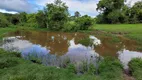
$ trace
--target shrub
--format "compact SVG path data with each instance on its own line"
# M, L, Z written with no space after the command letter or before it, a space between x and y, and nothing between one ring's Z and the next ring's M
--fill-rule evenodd
M84 16L76 18L74 21L69 21L64 25L63 30L64 31L73 31L84 30L88 30L91 26L91 24L92 26L94 22L95 23L94 19L89 16L86 15Z
M91 25L94 25L92 24L96 22L89 16L87 15L80 17L75 20L75 21L77 25L78 28L79 26L79 30L88 30Z
M64 26L63 31L75 31L79 30L79 29L77 25L74 21L71 21L67 22Z

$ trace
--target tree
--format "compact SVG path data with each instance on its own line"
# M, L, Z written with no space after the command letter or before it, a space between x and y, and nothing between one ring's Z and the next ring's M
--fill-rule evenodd
M33 23L37 22L36 18L37 14L35 13L31 13L33 14L28 14L26 15L27 21L27 23Z
M26 18L27 13L25 12L23 12L19 14L20 18L20 22L23 23L27 22L27 16Z
M130 20L129 16L130 18L130 10L131 8L127 6L129 5L124 5L121 12L122 16L122 18L120 20L121 23L130 23L130 21L128 20Z
M11 16L10 22L15 25L19 24L20 22L20 18L19 14L15 14Z
M48 17L44 15L46 14L42 11L38 11L37 15L36 16L36 20L38 24L39 27L42 28L47 28L47 22L46 17Z
M96 23L103 24L101 23L106 23L106 21L103 16L104 16L101 12L100 14L96 16Z
M108 13L114 11L112 10L121 9L124 5L124 0L100 0L98 4L97 5L97 10L103 11L103 13Z
M138 3L137 1L131 9L131 15L130 16L131 20L134 20L137 22L135 23L142 23L142 1L138 1ZM131 21L133 22L135 21Z
M102 16L104 17L100 17L104 19L103 20L102 22L109 23L118 23L121 21L119 20L122 16L121 12L123 5L124 7L124 0L100 0L98 4L97 5L97 10L101 12L101 16L100 14L99 17Z
M45 9L46 16L47 15L49 16L47 18L48 22L47 20L48 26L48 28L51 30L59 30L63 29L65 23L67 22L69 14L68 11L68 7L64 4L66 3L64 3L60 0L55 0L55 2L50 4L47 4L47 5Z
M74 15L76 18L80 17L81 15L77 10Z
M0 14L0 27L8 27L9 23L5 16L1 13Z

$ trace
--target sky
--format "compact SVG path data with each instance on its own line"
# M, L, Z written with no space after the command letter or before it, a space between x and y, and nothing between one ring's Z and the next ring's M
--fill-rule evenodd
M32 13L39 11L37 10L42 10L44 6L48 3L52 3L55 1L53 0L0 0L0 12L14 14L19 12L23 12ZM98 12L96 10L97 6L97 2L98 4L99 0L63 0L61 1L65 2L68 7L69 7L69 11L71 15L73 15L75 11L79 11L81 14L82 15L88 14L87 15L95 17L97 14L98 16ZM134 5L135 2L140 1L142 0L127 0L126 4Z

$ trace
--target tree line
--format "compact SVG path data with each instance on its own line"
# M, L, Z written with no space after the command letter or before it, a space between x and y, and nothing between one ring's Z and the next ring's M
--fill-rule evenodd
M45 8L44 6L44 9L39 11L36 13L26 14L28 13L24 12L16 14L6 14L0 13L0 27L7 27L10 25L15 25L32 27L47 28L50 30L54 30L58 31L60 30L67 31L71 31L86 30L90 28L94 23L103 24L107 24L126 23L142 23L142 1L137 2L132 6L127 5L125 4L125 0L100 0L98 4L97 3L97 8L96 10L100 13L94 18L93 18L87 15L81 16L81 15L77 10L74 14L74 16L70 16L68 9L68 7L65 3L60 0L55 0L54 3L47 4Z
M126 4L125 5L126 0L100 0L98 4L97 5L97 9L100 13L96 18L96 22L99 23L105 24L103 23L109 24L124 23L142 23L142 1L140 1L136 2L133 6Z

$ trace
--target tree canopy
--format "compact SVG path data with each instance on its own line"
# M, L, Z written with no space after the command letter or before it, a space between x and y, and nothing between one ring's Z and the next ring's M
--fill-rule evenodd
M97 10L101 12L101 15L98 16L102 16L103 20L101 21L104 23L116 23L120 22L121 18L123 17L121 13L122 8L124 5L124 0L100 0L98 4L97 5Z
M125 4L125 0L100 0L98 4L97 5L97 9L100 13L97 17L97 23L106 23L110 24L121 23L141 23L142 18L141 14L142 16L142 12L141 8L142 10L141 4L142 6L142 1L136 2L134 6L130 7L127 7L129 6Z
M1 12L0 14L0 27L8 27L9 23L5 16L5 14L4 16Z
M47 18L48 28L51 30L59 30L63 29L65 23L67 22L69 14L68 12L68 8L65 3L64 3L60 0L55 0L55 2L50 4L47 4L47 5L45 9L45 13L49 16Z

